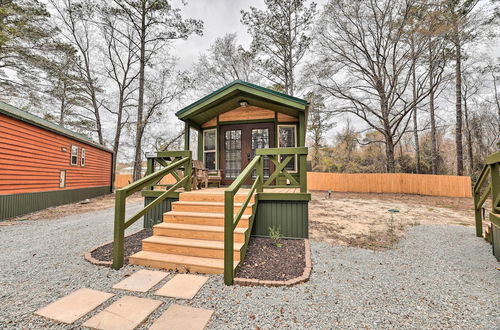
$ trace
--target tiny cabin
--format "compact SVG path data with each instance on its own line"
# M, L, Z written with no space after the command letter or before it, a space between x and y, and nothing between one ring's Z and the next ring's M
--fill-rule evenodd
M113 165L113 152L88 138L17 108L0 101L0 220L11 218L53 206L80 201L85 199L107 194L112 192Z

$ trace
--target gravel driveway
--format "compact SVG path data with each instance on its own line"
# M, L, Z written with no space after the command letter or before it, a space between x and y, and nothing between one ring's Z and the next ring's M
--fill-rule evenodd
M212 276L192 301L175 301L181 304L215 310L215 317L208 326L213 329L229 328L233 329L307 328L315 329L328 328L475 328L494 329L500 326L500 271L495 269L500 265L491 254L491 247L484 240L474 237L474 228L454 225L422 225L410 229L403 240L392 250L380 252L311 242L313 270L310 282L291 288L227 287L223 285L221 276ZM65 328L64 326L33 315L33 311L84 286L117 294L99 310L126 294L110 287L138 268L130 265L118 271L92 265L83 260L83 253L95 246L110 240L112 236L113 208L51 220L41 220L0 227L0 328L16 329ZM166 302L147 321L152 322L175 300L149 294L139 294ZM129 208L136 211L141 204L135 203ZM137 231L142 224L138 223L129 230ZM87 316L76 323L77 327L91 316Z

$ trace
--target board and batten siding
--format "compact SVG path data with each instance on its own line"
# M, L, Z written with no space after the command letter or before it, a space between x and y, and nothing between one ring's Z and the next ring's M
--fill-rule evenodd
M0 195L81 189L103 187L109 187L111 192L112 178L112 153L87 144L5 115L0 114ZM77 165L71 165L71 145L78 146ZM59 187L61 169L66 171L66 185L63 189ZM82 147L86 150L85 166L81 166Z

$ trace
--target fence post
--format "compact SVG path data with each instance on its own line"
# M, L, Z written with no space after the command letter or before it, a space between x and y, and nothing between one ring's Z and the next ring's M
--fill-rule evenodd
M234 212L234 208L233 191L225 191L224 194L224 283L227 285L233 285L233 266L234 262L233 259L234 255L233 230Z
M125 226L124 222L125 218L125 206L126 192L118 188L115 193L115 206L114 229L113 256L113 269L118 270L123 266L124 252L124 236Z
M300 156L299 154L299 170L300 188L300 192L303 193L307 193L307 176L306 159L306 155L301 154Z

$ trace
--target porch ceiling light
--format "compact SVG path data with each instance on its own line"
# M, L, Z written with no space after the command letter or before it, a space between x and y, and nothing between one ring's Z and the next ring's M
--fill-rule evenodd
M244 100L240 100L239 103L241 107L247 107L249 103L247 102L249 101Z

